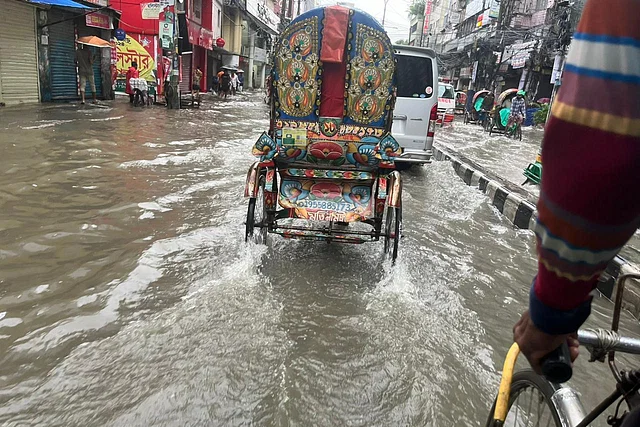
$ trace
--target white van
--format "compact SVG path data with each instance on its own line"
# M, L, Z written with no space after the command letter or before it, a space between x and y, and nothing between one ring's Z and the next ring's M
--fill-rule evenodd
M404 151L401 157L395 161L418 164L430 163L433 153L432 147L435 127L438 116L438 75L436 53L431 49L419 47L399 45L393 45L397 61L397 93L392 130L392 134L402 147Z

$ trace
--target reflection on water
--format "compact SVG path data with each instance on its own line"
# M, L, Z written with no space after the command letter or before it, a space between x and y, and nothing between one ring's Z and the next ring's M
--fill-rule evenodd
M237 100L205 104L201 110L134 109L120 102L102 109L67 105L0 112L1 171L0 222L0 422L9 425L85 426L90 425L321 425L479 425L486 417L512 326L525 304L529 282L535 271L531 233L516 230L491 207L482 194L464 185L445 162L407 172L403 196L405 233L396 267L383 262L381 244L345 246L271 239L267 248L242 243L246 205L241 196L246 172L252 161L249 146L268 124L261 99L246 97ZM586 389L587 383L608 378L606 367L580 364L576 381L587 402L595 403L599 390ZM591 323L605 326L610 315L610 303L599 300ZM625 317L626 330L638 334L637 322Z

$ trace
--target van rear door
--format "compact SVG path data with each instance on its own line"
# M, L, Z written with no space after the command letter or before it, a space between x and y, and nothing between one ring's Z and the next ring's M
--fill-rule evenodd
M410 161L416 163L429 163L432 153L433 136L428 136L432 110L435 116L437 109L437 97L438 89L435 53L429 49L403 46L394 46L397 60L397 97L395 106L392 133L394 137L404 149L404 153L399 160Z

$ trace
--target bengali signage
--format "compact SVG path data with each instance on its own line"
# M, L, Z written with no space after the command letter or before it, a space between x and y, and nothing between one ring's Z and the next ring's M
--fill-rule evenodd
M89 3L95 4L103 7L107 7L108 5L108 0L85 0Z
M106 29L112 29L111 17L105 14L97 12L90 13L85 16L85 22L87 26L92 27Z
M155 83L156 79L155 73L156 67L155 61L147 49L153 51L153 42L147 38L148 36L141 35L140 37L143 38L143 43L147 45L146 49L138 40L131 37L131 35L127 35L124 41L116 41L117 55L116 67L118 78L124 81L127 71L131 66L131 64L134 60L138 65L139 77L151 82Z
M141 11L141 15L142 19L151 19L155 20L159 19L159 15L161 14L165 7L169 5L167 1L161 1L163 2L143 3L140 4Z
M425 4L425 13L423 30L423 34L429 34L429 30L430 18L432 11L433 5L433 1L431 0L427 0Z
M278 26L280 22L280 19L276 13L268 7L265 0L246 0L246 11L265 26L272 30L276 34L278 31Z
M159 34L160 42L162 49L167 49L172 50L174 47L174 25L175 17L174 6L165 6L165 8L160 12L159 17Z

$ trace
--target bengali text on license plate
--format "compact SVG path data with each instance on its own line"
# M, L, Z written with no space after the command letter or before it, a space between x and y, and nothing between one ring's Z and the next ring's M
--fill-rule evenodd
M302 208L315 209L334 211L342 212L354 210L355 206L352 204L344 202L335 202L323 200L303 200L297 202L297 206Z

